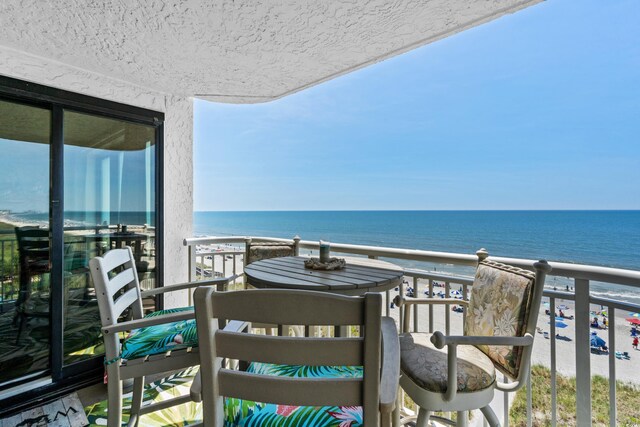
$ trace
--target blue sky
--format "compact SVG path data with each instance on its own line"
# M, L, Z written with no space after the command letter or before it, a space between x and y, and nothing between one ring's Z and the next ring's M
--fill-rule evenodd
M276 101L257 105L228 105L196 100L194 166L195 210L230 210L563 209L640 209L640 5L638 1L549 0L538 5Z

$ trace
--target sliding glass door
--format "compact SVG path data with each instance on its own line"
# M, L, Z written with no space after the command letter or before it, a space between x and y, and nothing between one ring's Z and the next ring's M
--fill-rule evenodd
M111 249L129 246L133 251L142 288L149 289L160 286L162 250L161 242L161 168L162 114L155 112L18 81L0 76L0 414L6 409L18 407L30 399L40 399L48 393L69 390L97 381L102 377L104 353L100 319L94 287L88 269L89 260ZM155 308L152 299L144 304L149 310Z
M87 271L87 260L116 247L130 246L133 251L142 288L154 288L156 279L155 214L155 162L156 136L154 127L72 111L64 110L64 304L64 363L69 364L103 353L100 331L100 319L95 296L95 292Z
M0 384L10 384L21 378L29 378L50 369L50 307L51 285L50 250L50 214L49 205L51 112L47 109L19 103L0 100Z

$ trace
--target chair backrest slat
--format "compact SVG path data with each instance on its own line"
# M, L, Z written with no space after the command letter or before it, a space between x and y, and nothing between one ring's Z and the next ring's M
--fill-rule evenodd
M50 238L48 229L42 229L38 227L26 226L22 227L16 227L15 232L18 246L20 261L22 265L21 268L27 268L26 264L38 261L47 261L50 257Z
M103 269L107 271L111 271L121 266L126 266L127 264L134 265L133 259L128 254L130 248L122 248L124 249L111 250L107 252L101 257Z
M130 284L135 281L135 271L131 268L127 268L120 272L115 276L111 278L105 287L109 296L112 297L117 293L124 287Z
M213 301L213 308L217 317L224 319L276 324L293 325L362 325L364 322L363 303L357 299L346 299L339 295L323 293L316 293L324 297L325 304L319 304L314 300L306 298L299 299L299 294L281 290L262 290L259 294L249 291L248 293L234 292L219 293Z
M363 338L342 338L338 339L322 338L274 337L231 332L219 331L215 334L216 344L216 349L218 356L234 359L240 359L245 358L252 361L277 364L300 365L329 366L360 366L364 358L363 351Z
M114 249L105 253L103 257L95 257L89 261L91 275L96 291L96 295L100 311L102 326L109 326L117 323L118 319L127 309L131 309L131 318L138 319L143 317L143 312L139 282L135 268L135 261L131 248L126 247L122 249Z
M139 300L139 291L136 289L129 289L124 293L116 298L113 305L113 309L114 315L119 316L121 314L134 303Z
M215 292L214 287L200 287L195 292L195 306L201 365L204 426L220 425L224 416L222 396L286 405L307 406L362 406L365 426L378 425L380 419L379 410L381 323L382 300L380 294L367 294L363 297L350 297L322 292L260 289L235 292ZM361 338L327 338L256 336L220 330L218 326L228 320L291 325L325 325L360 326ZM362 366L362 376L300 378L299 372L324 373L324 366ZM221 366L222 357L248 362L263 362L276 364L273 370L267 365L251 369L252 372L232 371ZM294 373L288 367L303 368ZM288 375L279 377L276 373ZM322 367L315 371L313 367Z
M221 396L230 396L260 402L267 402L284 405L309 406L363 406L362 391L362 378L293 378L250 374L245 372L224 369L219 372L218 381Z

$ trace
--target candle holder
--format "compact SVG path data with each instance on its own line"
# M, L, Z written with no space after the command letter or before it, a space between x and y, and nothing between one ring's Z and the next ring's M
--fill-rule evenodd
M330 243L325 241L320 240L319 245L319 261L322 263L328 263L330 259Z

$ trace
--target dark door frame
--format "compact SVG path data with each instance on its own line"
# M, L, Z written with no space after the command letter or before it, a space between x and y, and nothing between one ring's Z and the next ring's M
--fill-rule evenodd
M63 231L64 221L64 166L63 162L64 152L63 121L64 109L151 126L155 128L156 148L155 193L156 236L156 286L163 286L163 205L163 147L164 113L88 96L11 78L0 76L0 99L45 108L51 111L50 172L50 203L49 216L51 235L51 295L50 299L51 327L50 371L42 375L51 377L51 384L29 390L0 400L0 419L5 415L19 411L39 401L48 400L85 386L99 382L103 374L103 362L101 358L94 358L65 366L63 359L63 345L64 241ZM26 385L35 378L28 377L25 381Z

